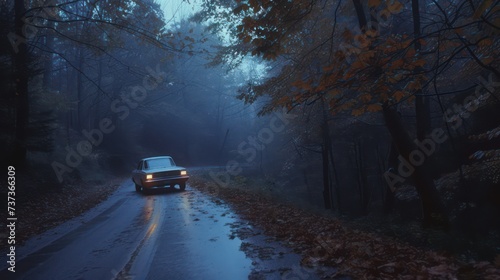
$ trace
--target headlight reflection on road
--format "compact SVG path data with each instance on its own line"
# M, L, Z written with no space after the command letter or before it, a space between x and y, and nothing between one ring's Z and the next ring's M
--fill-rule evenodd
M157 227L157 223L152 223L149 227L147 232L146 235L146 239L149 239L154 232Z
M156 229L160 227L161 217L162 217L163 201L162 199L148 198L145 205L143 209L143 218L145 223L149 223L149 225L145 236L145 240L147 240L155 233Z
M150 220L154 210L154 199L152 198L148 198L143 208L142 219L143 217L143 222L146 223Z
M184 210L183 212L182 210L183 219L186 225L190 224L191 223L190 214L192 213L191 204L189 200L189 196L184 193L182 195L182 207Z

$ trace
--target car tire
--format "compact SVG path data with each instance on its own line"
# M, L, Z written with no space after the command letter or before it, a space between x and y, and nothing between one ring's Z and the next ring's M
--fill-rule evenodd
M186 186L186 183L180 183L179 185L179 189L182 191L184 191Z
M137 192L141 192L142 191L142 187L136 184L135 185L135 191Z

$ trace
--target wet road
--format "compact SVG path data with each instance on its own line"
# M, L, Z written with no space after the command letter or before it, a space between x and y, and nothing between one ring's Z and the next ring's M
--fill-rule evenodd
M131 182L125 182L109 199L85 214L30 240L24 246L17 248L15 273L6 271L6 254L1 255L0 279L136 279L303 279L318 279L311 270L300 267L300 257L270 238L263 235L247 222L239 219L228 206L216 199L211 198L189 187L184 191L169 191L148 195L136 194Z

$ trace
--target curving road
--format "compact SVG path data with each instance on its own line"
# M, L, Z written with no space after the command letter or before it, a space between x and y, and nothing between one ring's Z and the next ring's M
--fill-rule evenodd
M151 195L143 195L135 193L131 182L125 182L109 199L85 214L30 240L23 246L17 249L16 273L6 271L6 254L1 255L0 279L26 279L30 280L43 279L177 279L318 279L313 272L300 266L300 257L271 239L263 235L248 223L238 218L228 206L218 200L214 200L188 186L185 192L167 191ZM247 232L243 238L241 232Z

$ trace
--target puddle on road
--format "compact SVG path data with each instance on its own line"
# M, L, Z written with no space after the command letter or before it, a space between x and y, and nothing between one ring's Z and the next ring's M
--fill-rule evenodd
M187 191L154 196L163 201L162 209L153 209L163 211L163 221L159 230L155 247L156 252L150 259L149 273L136 279L165 279L166 275L170 279L215 279L219 280L250 279L290 279L311 280L334 274L333 269L319 267L311 268L306 268L300 265L301 257L291 249L283 246L275 239L265 235L246 221L241 219L222 201L205 195L198 191L188 188ZM146 218L150 210L147 204L144 209Z
M253 267L248 279L297 279L304 280L323 279L335 274L337 269L327 267L319 266L313 268L301 266L301 256L297 254L290 248L284 246L275 238L264 235L260 229L254 227L248 222L239 220L237 222L230 224L232 235L241 240L240 250L244 252L248 258L253 259L252 263Z
M183 201L184 219L187 227L191 229L193 242L186 244L194 259L203 259L210 260L203 265L195 269L205 272L209 271L207 275L214 275L218 274L219 279L223 278L228 279L246 279L251 272L252 262L248 259L244 253L239 250L242 242L238 239L229 239L231 233L230 228L223 226L237 221L233 217L222 215L230 209L224 205L218 205L213 202L207 197L200 193L190 192L183 193ZM219 268L223 268L223 273L215 271Z
M198 192L186 193L188 207L183 208L189 211L184 215L189 215L190 219L189 224L196 223L203 227L210 226L210 221L224 225L222 232L212 232L203 230L200 232L208 242L195 245L197 250L214 251L213 243L218 247L217 254L211 255L218 261L226 261L228 269L232 267L236 268L244 264L246 270L248 261L250 269L245 271L246 274L241 274L242 278L233 279L297 279L306 280L319 279L324 276L333 275L336 269L323 267L307 268L300 265L301 257L291 249L283 246L272 238L263 234L262 231L252 226L249 222L239 219L226 204L215 198L208 197ZM236 252L244 253L244 259ZM216 227L220 231L221 226ZM229 264L226 260L231 260Z
M239 249L242 242L238 239L230 239L230 228L224 226L225 223L231 223L235 221L233 218L220 216L229 208L214 204L204 195L188 188L185 192L159 194L154 197L163 202L163 206L159 209L155 206L154 212L163 211L163 219L156 234L155 251L151 257L144 257L150 261L148 268L137 266L137 269L132 269L132 275L137 279L218 279L222 280L247 279L252 267L252 261Z

